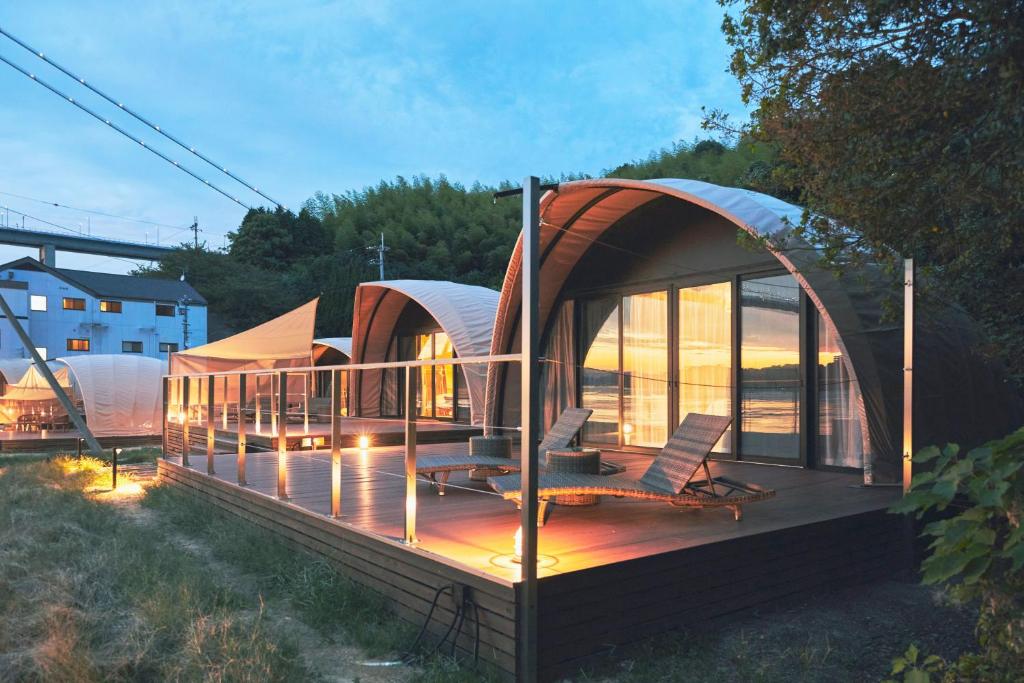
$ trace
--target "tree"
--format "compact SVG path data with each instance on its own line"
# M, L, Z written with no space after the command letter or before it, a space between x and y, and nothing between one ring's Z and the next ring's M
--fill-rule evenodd
M744 100L756 106L751 124L738 130L752 139L775 146L779 163L770 171L774 183L800 190L800 202L810 210L795 231L823 248L829 261L874 259L894 265L902 255L912 256L933 276L934 294L960 303L984 326L990 350L1006 362L1018 381L1024 381L1024 145L1024 3L1014 0L927 1L923 0L833 0L785 2L781 0L719 0L729 10L722 27L734 51L731 69L742 84ZM737 132L721 112L712 112L705 124L712 129Z

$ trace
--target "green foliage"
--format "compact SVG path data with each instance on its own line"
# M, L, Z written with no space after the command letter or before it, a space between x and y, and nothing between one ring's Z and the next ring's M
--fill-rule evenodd
M824 248L828 259L895 261L910 254L929 272L935 297L960 302L986 328L988 350L1003 358L1019 380L1024 381L1024 147L1018 143L1024 135L1024 5L1017 0L967 0L959 3L916 0L814 1L720 0L729 10L722 27L734 51L731 69L742 85L744 99L755 106L752 125L741 128L751 138L776 145L780 157L770 173L784 187L801 188L800 204L829 219L807 217L801 229L806 237ZM712 129L735 131L725 115L714 111L705 124Z
M922 563L923 581L928 584L944 584L956 599L980 602L978 633L981 652L976 655L965 655L949 671L956 680L1010 680L1024 668L1024 526L1024 428L1001 440L972 450L962 457L956 445L924 448L914 456L914 463L924 470L915 475L909 493L892 508L895 513L915 513L919 519L926 515L947 512L956 501L959 505L956 511L926 525L922 535L931 539L928 555Z
M942 658L935 655L929 655L922 659L917 646L911 644L903 655L894 660L891 673L902 677L903 683L931 683L933 675L942 675L946 668L946 663ZM895 679L889 679L884 683L896 683Z

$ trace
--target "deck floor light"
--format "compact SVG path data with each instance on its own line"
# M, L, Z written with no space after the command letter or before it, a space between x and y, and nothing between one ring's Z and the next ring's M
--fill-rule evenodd
M508 569L522 566L522 526L519 526L513 536L513 552L510 554L502 554L494 556L491 560L492 564L499 567ZM538 554L537 561L537 569L547 568L555 565L558 561L555 556Z
M365 451L369 448L370 444L370 440L368 435L363 434L359 436L358 441L358 447L360 451Z

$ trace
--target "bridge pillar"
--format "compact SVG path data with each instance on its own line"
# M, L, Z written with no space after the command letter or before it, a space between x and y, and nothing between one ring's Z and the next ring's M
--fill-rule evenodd
M56 267L56 246L53 244L39 244L39 261L45 265L51 267Z

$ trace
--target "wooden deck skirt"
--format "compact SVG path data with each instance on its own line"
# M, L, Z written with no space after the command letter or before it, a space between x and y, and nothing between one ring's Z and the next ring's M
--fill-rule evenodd
M899 492L858 487L858 476L790 468L714 463L714 471L779 490L776 499L748 507L744 521L736 523L727 511L685 511L654 503L608 499L591 508L556 507L547 526L540 530L541 554L555 556L557 563L539 573L539 676L542 681L575 672L589 657L641 638L821 590L874 581L902 567L901 519L884 511ZM188 469L174 456L159 462L161 481L189 492L280 536L286 542L330 561L354 581L383 594L401 618L420 626L438 590L453 583L469 587L480 612L480 658L511 679L516 677L517 568L500 567L489 558L511 551L511 536L519 521L513 505L487 493L486 485L453 478L457 488L438 498L424 482L418 486L419 546L400 543L404 497L400 448L378 448L358 456L347 450L344 457L354 462L343 473L343 519L329 518L329 453L305 451L288 455L290 501L275 498L277 454L252 453L247 457L248 487L234 484L235 458L230 452L215 455L216 476L206 475L206 456L193 452ZM432 632L439 637L451 622L455 606L446 593L434 613ZM649 460L645 455L614 454L638 477ZM468 617L457 646L464 656L473 652L473 625ZM435 444L418 449L423 455L458 452L465 444Z

